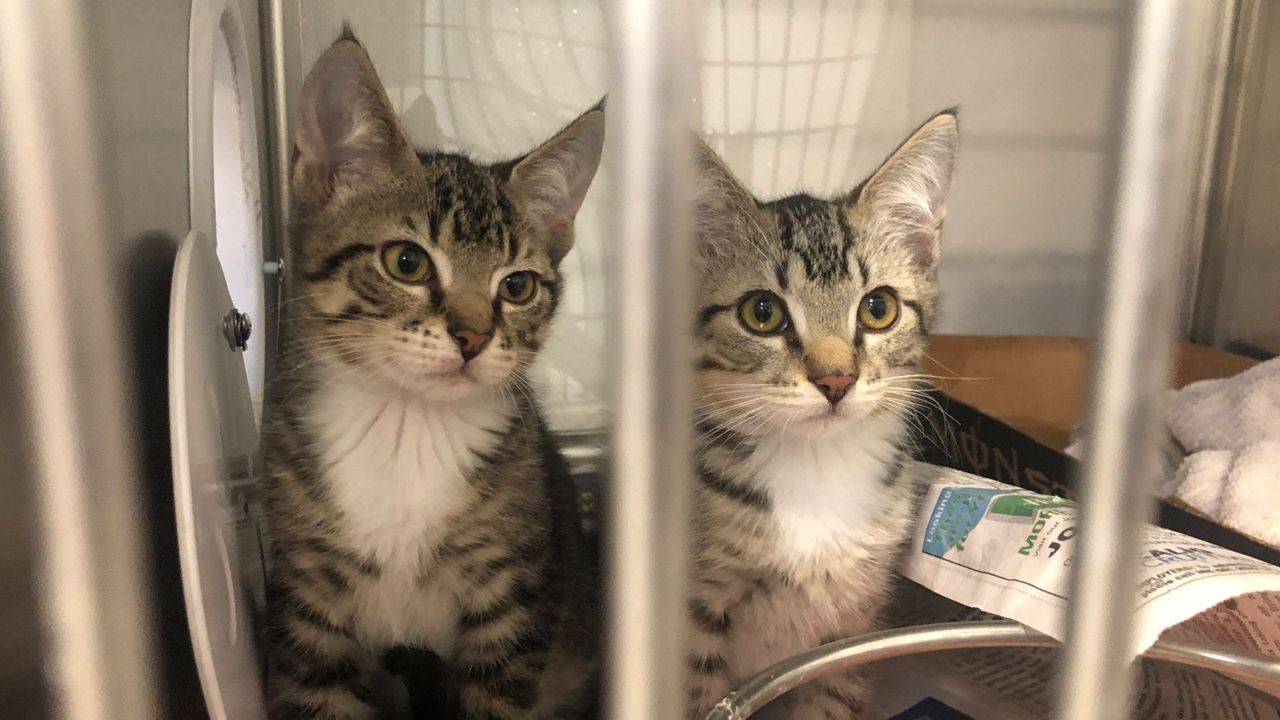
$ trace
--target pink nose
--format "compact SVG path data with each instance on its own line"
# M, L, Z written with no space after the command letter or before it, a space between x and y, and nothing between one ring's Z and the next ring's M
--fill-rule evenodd
M816 378L811 378L811 380L833 405L839 402L845 395L849 387L856 379L852 376L838 373Z
M450 332L458 346L464 361L468 361L478 355L484 348L492 337L492 333L483 333L464 328L459 328Z

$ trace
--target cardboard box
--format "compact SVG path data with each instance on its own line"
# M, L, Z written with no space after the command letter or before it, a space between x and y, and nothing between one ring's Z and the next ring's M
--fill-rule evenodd
M922 446L924 460L1040 492L1073 498L1077 463L1061 451L1067 446L1072 429L1085 413L1089 375L1089 342L1078 338L958 336L933 336L926 372L940 376L936 382L938 407L925 407L925 427L931 436ZM1184 506L1169 502L1160 503L1158 524L1280 566L1280 551L1228 529ZM1176 356L1172 387L1180 387L1196 380L1232 376L1254 365L1256 361L1205 348L1181 345Z
M929 360L925 372L943 377L935 384L947 395L1005 422L1059 452L1067 446L1072 428L1084 415L1089 381L1091 341L1079 338L1016 336L982 336L936 335L930 338ZM1257 363L1251 359L1197 346L1181 345L1175 357L1172 387L1179 388L1194 381L1236 375Z

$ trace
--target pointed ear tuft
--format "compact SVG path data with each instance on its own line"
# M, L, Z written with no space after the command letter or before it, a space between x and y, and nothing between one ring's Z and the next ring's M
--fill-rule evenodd
M693 134L696 181L695 222L699 255L705 260L732 255L745 247L757 252L756 245L743 240L757 234L759 219L754 216L759 205L751 192L739 182L725 162L701 137Z
M602 109L592 108L537 148L511 165L506 184L507 191L538 230L549 235L553 243L552 253L558 261L572 247L572 225L598 168L604 143L605 117Z
M340 188L358 186L402 170L415 156L365 49L355 39L343 37L324 52L310 71L300 94L293 186L295 194L304 201L321 204Z
M344 20L340 36L337 42L347 41L362 45L357 38L349 20Z
M857 205L868 213L873 226L886 241L904 244L913 261L923 270L935 270L940 255L939 234L945 214L944 204L950 187L958 144L957 110L953 108L939 113L926 122L898 147L863 185L857 199Z

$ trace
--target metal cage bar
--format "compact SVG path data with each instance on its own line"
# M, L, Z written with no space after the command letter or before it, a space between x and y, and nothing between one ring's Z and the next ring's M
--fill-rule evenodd
M28 465L5 458L6 483L25 487L32 497L36 611L42 632L40 656L24 655L26 662L42 663L50 716L91 720L156 718L158 705L151 605L138 498L138 433L124 343L127 334L122 299L113 285L103 147L97 124L101 107L96 98L85 3L74 0L0 3L0 204L0 289L12 323L5 341L17 354L17 407L9 408L23 432ZM30 708L6 707L5 714L30 712Z
M1082 466L1080 537L1069 610L1065 665L1060 687L1058 717L1067 720L1119 720L1129 716L1134 648L1131 624L1136 604L1137 548L1144 525L1154 513L1155 451L1174 338L1176 290L1187 239L1188 203L1192 193L1191 161L1184 149L1194 146L1196 102L1205 91L1201 84L1174 81L1178 70L1187 70L1203 50L1212 4L1193 0L1143 0L1135 5L1123 112L1110 243L1105 250L1104 288L1091 381L1090 437Z
M685 705L683 648L686 631L687 540L691 485L692 329L672 332L671 318L692 318L692 145L687 115L691 115L695 8L682 0L620 0L614 7L615 50L608 130L614 147L613 170L618 198L610 263L613 280L611 314L614 414L607 536L609 571L607 634L607 713L613 720L647 720L682 717Z
M262 75L266 140L264 164L267 168L268 185L265 204L268 210L268 221L265 228L267 250L264 254L264 272L268 270L268 299L274 302L268 325L264 330L269 353L278 350L281 301L287 296L285 265L291 264L288 236L290 164L293 145L289 108L290 93L287 35L288 13L296 7L286 7L285 0L261 0L261 29Z

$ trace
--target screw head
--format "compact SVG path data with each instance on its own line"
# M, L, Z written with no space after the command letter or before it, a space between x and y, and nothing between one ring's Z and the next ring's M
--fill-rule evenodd
M234 308L223 318L223 333L231 349L247 350L247 343L252 331L252 324L248 315Z

